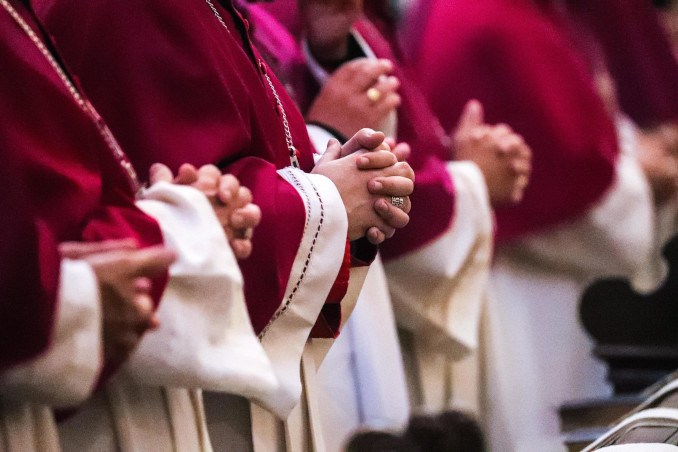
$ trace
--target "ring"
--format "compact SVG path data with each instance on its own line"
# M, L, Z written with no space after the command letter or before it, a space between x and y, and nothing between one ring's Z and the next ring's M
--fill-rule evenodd
M366 92L366 94L369 100L374 104L378 102L382 96L382 93L377 88L371 87Z
M395 196L391 197L391 203L394 207L398 208L402 208L404 204L404 198L402 197L398 197Z

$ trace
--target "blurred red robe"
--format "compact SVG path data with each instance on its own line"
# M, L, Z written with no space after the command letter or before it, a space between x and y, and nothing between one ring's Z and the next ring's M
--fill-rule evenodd
M652 258L655 210L647 181L631 152L619 152L625 142L618 137L618 125L599 97L588 62L573 39L572 31L548 2L533 0L432 0L422 41L411 67L420 77L425 94L444 126L454 125L466 100L476 98L484 104L489 123L505 122L522 135L533 150L533 172L522 203L514 207L497 209L497 235L498 247L491 276L491 295L487 304L484 332L485 350L482 387L486 404L485 420L491 447L509 450L552 450L560 445L557 407L566 400L608 395L604 367L590 356L592 344L579 323L577 312L579 295L592 278L610 276L636 277Z
M567 0L566 4L573 16L597 41L608 68L615 81L621 109L642 127L651 127L667 121L678 121L678 62L653 6L651 0Z

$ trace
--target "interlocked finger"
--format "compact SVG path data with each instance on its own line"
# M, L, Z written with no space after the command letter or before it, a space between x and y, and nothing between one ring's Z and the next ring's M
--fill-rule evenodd
M379 151L366 152L356 159L357 167L362 170L379 169L383 169L398 163L398 158L393 152L385 150L377 150Z
M407 225L409 221L409 216L403 209L405 205L401 208L396 207L391 203L391 199L380 198L375 203L375 209L379 215L387 225L396 228L401 228Z
M159 163L154 163L150 168L149 173L149 177L150 185L153 185L159 182L166 182L171 183L173 180L173 175L170 169L166 165Z
M409 179L414 182L415 180L415 174L413 170L409 164L405 162L398 162L398 163L388 168L385 168L382 173L385 176L398 176L403 177Z
M376 227L372 227L367 230L366 236L368 241L374 245L378 245L384 242L386 238L386 236L383 231Z
M401 176L392 176L390 177L378 177L371 180L368 184L368 188L371 193L377 195L403 197L411 195L414 189L414 182L409 178Z
M250 256L252 249L252 244L251 240L247 239L235 238L237 239L233 239L229 242L234 254L237 259L244 259Z
M375 82L382 75L389 73L393 68L393 64L389 61L384 59L374 60L361 60L354 62L351 67L354 69L353 78L354 85L359 91L366 92Z
M177 184L184 185L190 185L194 183L198 180L198 171L192 164L185 163L180 166L177 175L173 182Z
M218 199L221 203L228 204L237 196L241 187L239 182L237 178L230 174L224 174L219 177Z

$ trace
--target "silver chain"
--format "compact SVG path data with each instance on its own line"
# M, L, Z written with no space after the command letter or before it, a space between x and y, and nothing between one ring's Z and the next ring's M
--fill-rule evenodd
M286 142L287 147L290 154L291 163L294 167L299 168L299 163L296 154L296 149L293 143L292 137L290 129L285 110L280 99L276 90L268 73L264 73L264 75L276 100L276 102L280 110L282 122L284 130Z
M5 0L0 0L0 3L19 26L28 36L53 68L73 98L80 107L90 118L95 124L97 129L109 148L113 153L120 166L124 169L128 177L130 184L135 192L138 192L141 187L136 173L129 159L122 149L110 130L105 124L94 108L81 94L56 60L49 50L35 32L26 22L16 10L16 9Z
M279 110L284 131L286 143L288 149L291 165L297 168L300 167L294 144L287 117L284 107L276 89L267 71L262 71L267 81L271 91L276 100L276 104ZM223 18L212 2L209 0L205 0L215 16L225 29L230 33L230 31ZM264 63L260 60L259 60L260 68Z
M214 5L210 0L206 0L206 2L212 11L219 21L230 34L230 30Z

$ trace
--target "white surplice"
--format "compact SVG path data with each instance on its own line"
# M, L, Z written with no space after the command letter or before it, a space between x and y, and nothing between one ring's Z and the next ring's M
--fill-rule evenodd
M597 277L628 277L637 289L650 290L660 283L665 273L660 257L661 245L675 228L674 206L669 204L659 216L654 207L649 185L634 156L633 132L626 120L618 123L623 151L616 165L616 180L604 197L581 218L524 239L498 250L491 276L491 287L484 328L484 380L481 385L484 396L484 419L492 450L503 451L565 450L559 434L558 407L566 401L611 395L611 389L606 379L606 366L592 356L593 343L579 322L579 301L584 289Z

